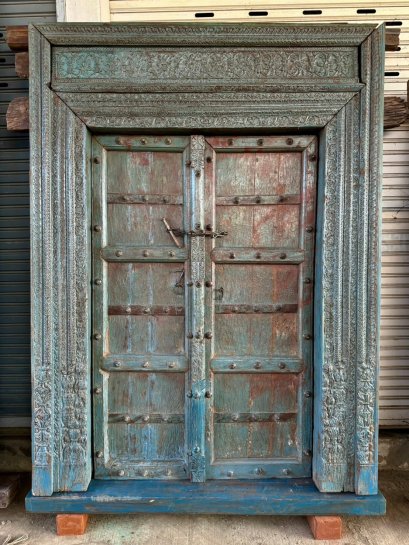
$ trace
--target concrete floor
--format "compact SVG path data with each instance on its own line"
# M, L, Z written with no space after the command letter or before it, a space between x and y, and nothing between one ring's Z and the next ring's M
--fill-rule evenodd
M0 545L9 534L15 537L25 533L29 535L28 545L62 544L67 545L220 545L301 545L314 543L306 520L302 517L187 516L165 515L143 515L121 516L94 515L90 517L86 535L77 537L56 537L55 532L55 519L53 515L34 515L24 512L24 493L7 509L0 510ZM341 545L409 545L409 471L383 471L380 476L381 488L388 502L387 515L383 517L344 517L344 537L337 541L320 541L324 544L337 543Z

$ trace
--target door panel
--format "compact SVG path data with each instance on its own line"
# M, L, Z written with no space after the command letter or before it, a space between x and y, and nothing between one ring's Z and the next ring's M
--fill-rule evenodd
M310 475L311 422L312 316L312 289L314 238L312 233L315 221L315 169L316 139L304 137L288 151L287 139L280 137L258 139L249 137L231 138L207 138L209 166L206 170L206 183L211 184L214 201L213 218L219 230L228 231L228 235L208 242L208 251L213 263L208 269L214 285L214 302L208 300L207 321L213 324L214 335L208 352L209 376L213 394L207 412L207 460L206 475L208 479L306 476Z
M94 377L95 477L102 478L144 479L148 478L193 480L303 476L311 475L312 303L316 174L315 169L316 141L315 137L265 137L209 138L198 135L188 137L95 137L92 153L103 161L102 178L93 180L94 270Z
M103 159L102 179L94 180L93 223L102 226L94 238L94 273L101 281L94 289L94 331L102 331L102 346L94 341L94 384L102 391L94 397L95 439L97 450L94 475L98 478L142 478L187 479L186 387L188 367L185 326L185 272L187 253L183 254L184 238L179 236L177 247L166 228L162 218L170 225L183 229L188 208L187 201L186 164L188 157L188 138L126 138L99 137L94 140L94 155Z

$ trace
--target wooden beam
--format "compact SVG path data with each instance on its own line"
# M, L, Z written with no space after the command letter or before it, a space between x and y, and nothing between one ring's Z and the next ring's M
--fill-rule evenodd
M15 57L15 70L18 77L24 79L28 79L29 75L29 55L28 51L24 51L20 52L16 52Z
M395 51L399 50L399 41L400 29L392 29L388 28L386 29L385 38L385 50L388 51Z
M12 100L8 106L7 112L6 114L7 130L12 131L22 131L29 130L29 101L28 97L19 97Z
M386 96L384 99L384 129L388 129L399 126L407 120L408 115L407 104L403 98L395 96Z
M24 51L28 50L28 26L7 26L6 29L7 36L6 37L6 41L9 48L14 51ZM400 29L393 29L387 28L385 36L385 47L386 51L394 51L398 50L399 44L399 37ZM70 19L68 20L72 21L75 19Z
M7 129L11 131L19 131L28 130L29 126L29 118L28 97L20 97L15 99L9 104L6 116L7 124ZM399 126L406 121L408 117L407 104L402 97L390 96L386 96L384 103L384 129L388 129Z
M28 25L20 26L6 26L6 42L9 48L14 51L24 51L28 50Z

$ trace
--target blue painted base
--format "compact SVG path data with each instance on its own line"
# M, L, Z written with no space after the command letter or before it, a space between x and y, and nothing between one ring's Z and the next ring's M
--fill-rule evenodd
M130 480L93 480L86 492L56 493L49 497L34 497L30 491L26 498L26 509L31 512L44 513L119 513L175 513L208 514L265 515L381 515L385 513L386 505L385 498L380 494L361 497L351 493L320 493L310 479L271 479L252 481L209 481L205 483L193 483L188 481Z

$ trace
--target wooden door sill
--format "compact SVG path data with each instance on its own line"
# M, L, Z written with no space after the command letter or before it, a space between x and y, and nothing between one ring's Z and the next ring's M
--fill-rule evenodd
M385 499L381 493L375 495L359 496L352 493L320 493L311 479L294 479L211 481L204 483L194 483L187 481L141 480L92 480L86 492L55 493L51 496L33 496L31 492L26 496L26 509L31 512L44 513L115 513L119 514L134 513L224 514L241 515L384 515L386 506Z

